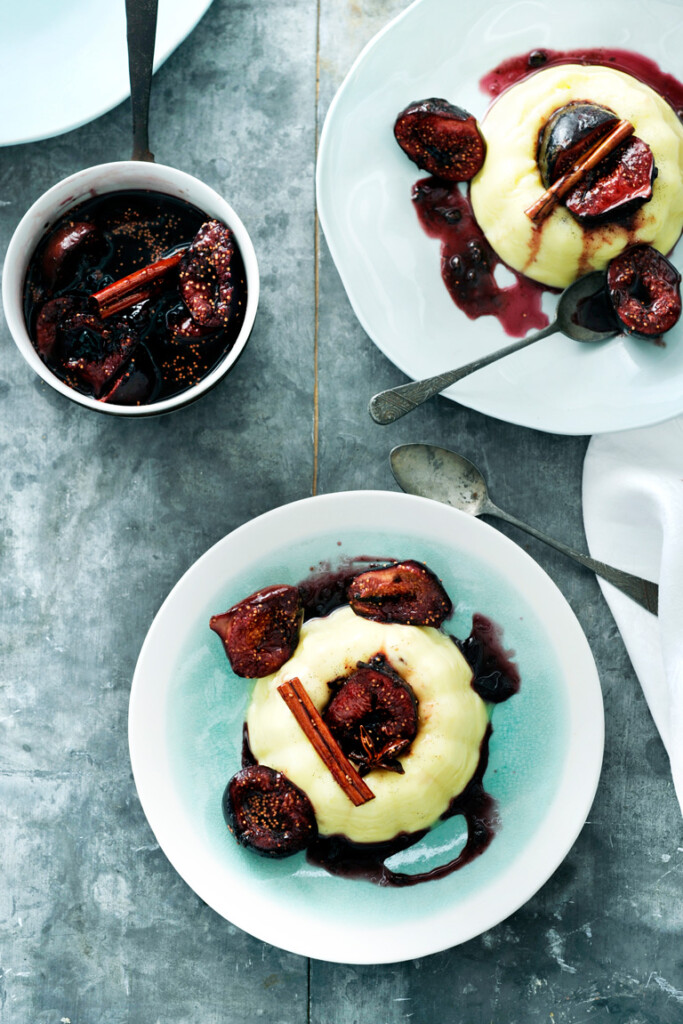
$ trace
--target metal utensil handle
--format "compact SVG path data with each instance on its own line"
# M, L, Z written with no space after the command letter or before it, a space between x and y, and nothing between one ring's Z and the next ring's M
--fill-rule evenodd
M523 530L537 539L549 545L589 569L619 589L643 607L654 614L658 613L658 585L618 569L581 553L530 526L491 504L482 509L484 514L494 514L505 521Z
M496 361L522 349L545 337L558 331L558 323L552 323L547 327L521 340L478 359L466 365L424 380L411 382L376 394L369 402L369 411L372 419L381 426L394 422L448 387L474 372Z
M133 144L132 159L153 162L155 157L149 150L148 127L149 109L157 19L158 0L126 0L127 37L133 130Z

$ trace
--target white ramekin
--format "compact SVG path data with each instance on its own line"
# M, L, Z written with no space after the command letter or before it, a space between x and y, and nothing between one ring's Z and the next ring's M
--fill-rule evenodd
M5 258L2 285L2 298L6 320L15 342L27 362L42 379L62 395L90 409L119 416L149 416L169 411L191 403L209 390L230 371L246 345L253 325L259 297L259 272L253 244L242 222L230 205L210 187L184 172L168 166L138 161L121 161L87 168L59 182L40 197L22 218L12 237ZM217 219L231 227L244 262L247 287L247 304L243 323L235 343L219 364L196 385L177 395L149 405L133 406L109 404L80 393L63 382L41 360L30 339L24 314L24 286L29 262L40 241L58 219L81 202L99 195L125 190L148 190L164 193L192 204L207 214L207 219Z

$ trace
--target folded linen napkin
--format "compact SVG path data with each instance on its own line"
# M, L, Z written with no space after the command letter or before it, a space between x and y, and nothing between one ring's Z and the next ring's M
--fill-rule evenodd
M659 616L653 616L608 583L599 581L625 644L670 759L675 789L683 811L683 417L652 427L593 437L588 448L583 471L583 506L585 531L592 556L659 584Z

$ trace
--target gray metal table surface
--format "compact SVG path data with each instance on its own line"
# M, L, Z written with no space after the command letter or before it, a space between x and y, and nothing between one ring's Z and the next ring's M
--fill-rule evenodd
M606 744L603 775L588 822L565 861L535 897L504 923L460 947L419 960L386 966L349 967L290 955L250 937L216 915L179 879L154 840L136 796L127 751L127 701L137 655L149 625L169 589L198 556L231 529L275 506L311 494L358 488L394 488L387 455L395 444L422 439L456 448L480 464L505 507L577 547L583 547L580 480L587 438L557 437L503 424L439 398L390 428L374 426L365 410L371 391L403 381L356 322L316 221L314 179L316 148L325 112L353 59L374 33L405 6L404 0L216 0L196 29L154 77L151 141L156 157L201 177L234 204L254 238L262 275L262 298L252 339L232 374L203 400L170 416L133 421L94 415L54 393L31 373L1 325L0 428L2 459L2 633L0 805L0 1020L9 1024L201 1024L262 1019L277 1024L390 1024L439 1020L459 1024L584 1024L671 1024L683 1020L681 822L665 754L621 640L594 578L532 540L511 533L549 573L570 601L594 650L605 698ZM129 106L124 104L90 124L52 140L0 150L0 240L3 252L22 213L48 186L85 165L127 157L130 144Z

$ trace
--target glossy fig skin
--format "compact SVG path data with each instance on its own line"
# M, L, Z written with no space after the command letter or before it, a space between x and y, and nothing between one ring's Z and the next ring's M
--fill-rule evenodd
M97 399L103 398L138 347L139 335L133 323L124 317L102 320L96 311L96 305L87 297L65 295L48 300L41 309L36 322L36 346L41 358L58 363L66 379L78 382L84 393L90 393Z
M106 244L99 229L89 221L72 221L55 229L48 238L41 256L41 262L46 284L52 290L71 273L78 258L85 253L96 256L105 250Z
M573 101L554 111L539 133L537 160L543 183L546 189L564 174L571 170L575 163L616 125L619 119L614 112L600 105L581 101Z
M180 293L194 322L204 327L215 328L226 327L235 314L235 305L239 300L233 273L233 263L235 255L235 244L231 230L219 221L214 220L204 223L181 260L178 277Z
M476 175L484 163L486 146L475 119L472 115L440 98L432 98L412 103L399 114L394 125L394 135L399 145L410 159L420 167L435 176L448 181L468 181Z
M300 852L316 839L318 832L314 809L307 795L283 774L263 765L252 765L241 769L230 779L223 796L223 812L227 826L240 844L265 857L284 858Z
M36 321L36 348L41 357L46 361L51 358L55 349L62 324L72 315L77 312L95 312L95 305L86 298L72 295L63 295L49 300L42 305Z
M302 617L302 607L298 588L283 584L266 587L250 595L224 613L211 617L210 628L220 636L232 668L236 675L247 678L258 678L269 675L278 670L292 655L297 645Z
M634 136L625 141L606 157L577 184L564 198L564 204L576 219L588 225L593 225L610 220L627 217L652 198L653 182L657 174L652 149L642 140Z
M611 261L607 270L607 288L611 303L622 330L629 334L646 339L658 338L675 325L681 314L680 274L668 259L651 246L642 244L629 247Z
M347 594L349 604L357 615L379 622L438 627L452 613L452 604L442 585L434 573L422 564L412 560L407 560L384 568L372 570L355 577L349 586Z
M406 751L417 733L418 719L418 704L411 687L387 666L385 659L379 655L368 664L362 664L349 676L339 682L339 687L323 714L323 719L346 755L359 766L361 775L376 767L403 773L398 757Z
M84 313L75 313L62 323L62 364L67 375L72 374L91 390L96 398L100 398L122 369L138 346L139 338L136 332L125 319L104 321L94 314Z

